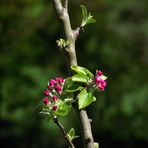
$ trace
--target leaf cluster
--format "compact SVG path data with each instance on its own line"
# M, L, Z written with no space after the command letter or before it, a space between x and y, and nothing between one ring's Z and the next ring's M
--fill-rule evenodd
M69 92L74 92L78 91L80 93L77 96L79 109L85 108L86 107L96 100L95 96L94 95L94 89L89 89L89 87L91 84L94 77L94 75L87 69L83 67L77 66L72 66L71 69L77 74L75 74L70 78L68 78L69 83L68 84L66 87L66 91Z
M81 26L82 28L87 25L93 23L97 22L96 21L93 17L90 12L89 13L84 5L80 5L82 13L82 21Z

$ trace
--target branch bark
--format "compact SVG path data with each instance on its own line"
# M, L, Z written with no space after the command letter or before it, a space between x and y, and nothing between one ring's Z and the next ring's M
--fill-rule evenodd
M66 51L65 52L66 57L67 57L68 64L68 68L70 71L70 67L73 66L77 66L77 60L75 48L75 42L78 36L80 31L80 27L79 27L74 30L72 30L69 16L68 11L68 0L65 0L65 5L63 6L61 2L61 0L53 0L53 2L54 6L59 18L61 19L64 25L64 29L66 38L70 43L68 46ZM74 107L79 117L81 126L82 128L82 134L84 145L84 147L89 148L94 148L94 143L93 136L92 134L90 121L88 117L87 113L85 109L79 110L76 104Z
M63 125L59 122L58 118L55 116L53 119L56 125L58 126L62 133L64 137L69 144L69 145L71 148L75 148L75 147L68 137L67 138L67 134L65 130Z

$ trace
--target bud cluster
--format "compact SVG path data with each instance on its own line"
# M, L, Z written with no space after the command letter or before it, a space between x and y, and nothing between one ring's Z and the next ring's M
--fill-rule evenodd
M99 70L99 72L97 69L96 74L94 82L96 86L97 86L99 90L104 91L105 88L107 83L105 80L107 78L103 75L102 71Z
M43 99L43 103L48 106L49 106L51 110L56 111L57 111L59 102L60 100L60 98L59 98L62 93L65 79L61 77L57 77L57 78L49 80L47 87L47 88L44 92L45 98Z

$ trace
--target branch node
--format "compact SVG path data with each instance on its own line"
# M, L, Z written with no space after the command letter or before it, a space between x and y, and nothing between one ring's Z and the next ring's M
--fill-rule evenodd
M81 29L82 28L78 27L73 31L74 38L76 39L79 35L79 33Z
M89 119L90 123L92 122L92 119Z

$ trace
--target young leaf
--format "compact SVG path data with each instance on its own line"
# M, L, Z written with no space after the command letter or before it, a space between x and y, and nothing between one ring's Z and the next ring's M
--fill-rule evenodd
M80 137L77 135L75 135L75 131L72 127L67 134L69 139L71 140L69 141L71 141L75 139Z
M76 82L87 83L88 81L87 77L85 75L81 74L74 74L76 75L72 76L72 81Z
M82 13L82 20L81 27L85 27L84 26L91 23L95 23L96 21L97 20L93 19L93 15L92 17L91 13L88 13L86 7L84 5L80 5Z
M89 24L97 22L95 21L97 20L93 19L93 17L90 12L87 19L86 25Z
M67 77L69 78L66 78L64 83L63 90L67 90L65 89L69 88L69 86L71 86L73 82L71 78L72 77Z
M79 104L79 109L85 108L86 107L96 100L92 93L91 92L87 92L84 88L80 93L79 95L78 106Z
M75 135L73 139L73 140L80 137L81 136Z
M70 44L71 43L67 40L66 42L64 39L58 39L60 40L56 40L57 44L58 47L63 48L64 48Z
M80 5L82 13L82 27L84 25L87 19L87 10L85 6L84 5Z
M83 88L81 85L71 80L73 79L70 77L66 79L64 84L63 91L64 89L63 93L64 91L69 92L74 92L82 90Z
M70 112L71 108L71 101L70 100L66 100L65 98L65 100L61 102L58 109L55 113L57 115L65 116Z
M86 76L90 79L90 78L94 78L94 75L87 69L83 67L77 66L71 66L71 69L79 74L82 74Z
M69 92L74 92L79 91L83 89L83 87L76 83L73 83L64 91Z
M95 142L94 143L94 148L99 148L99 143Z
M71 128L68 133L68 138L69 136L70 141L72 141L75 135L75 130L72 128Z

